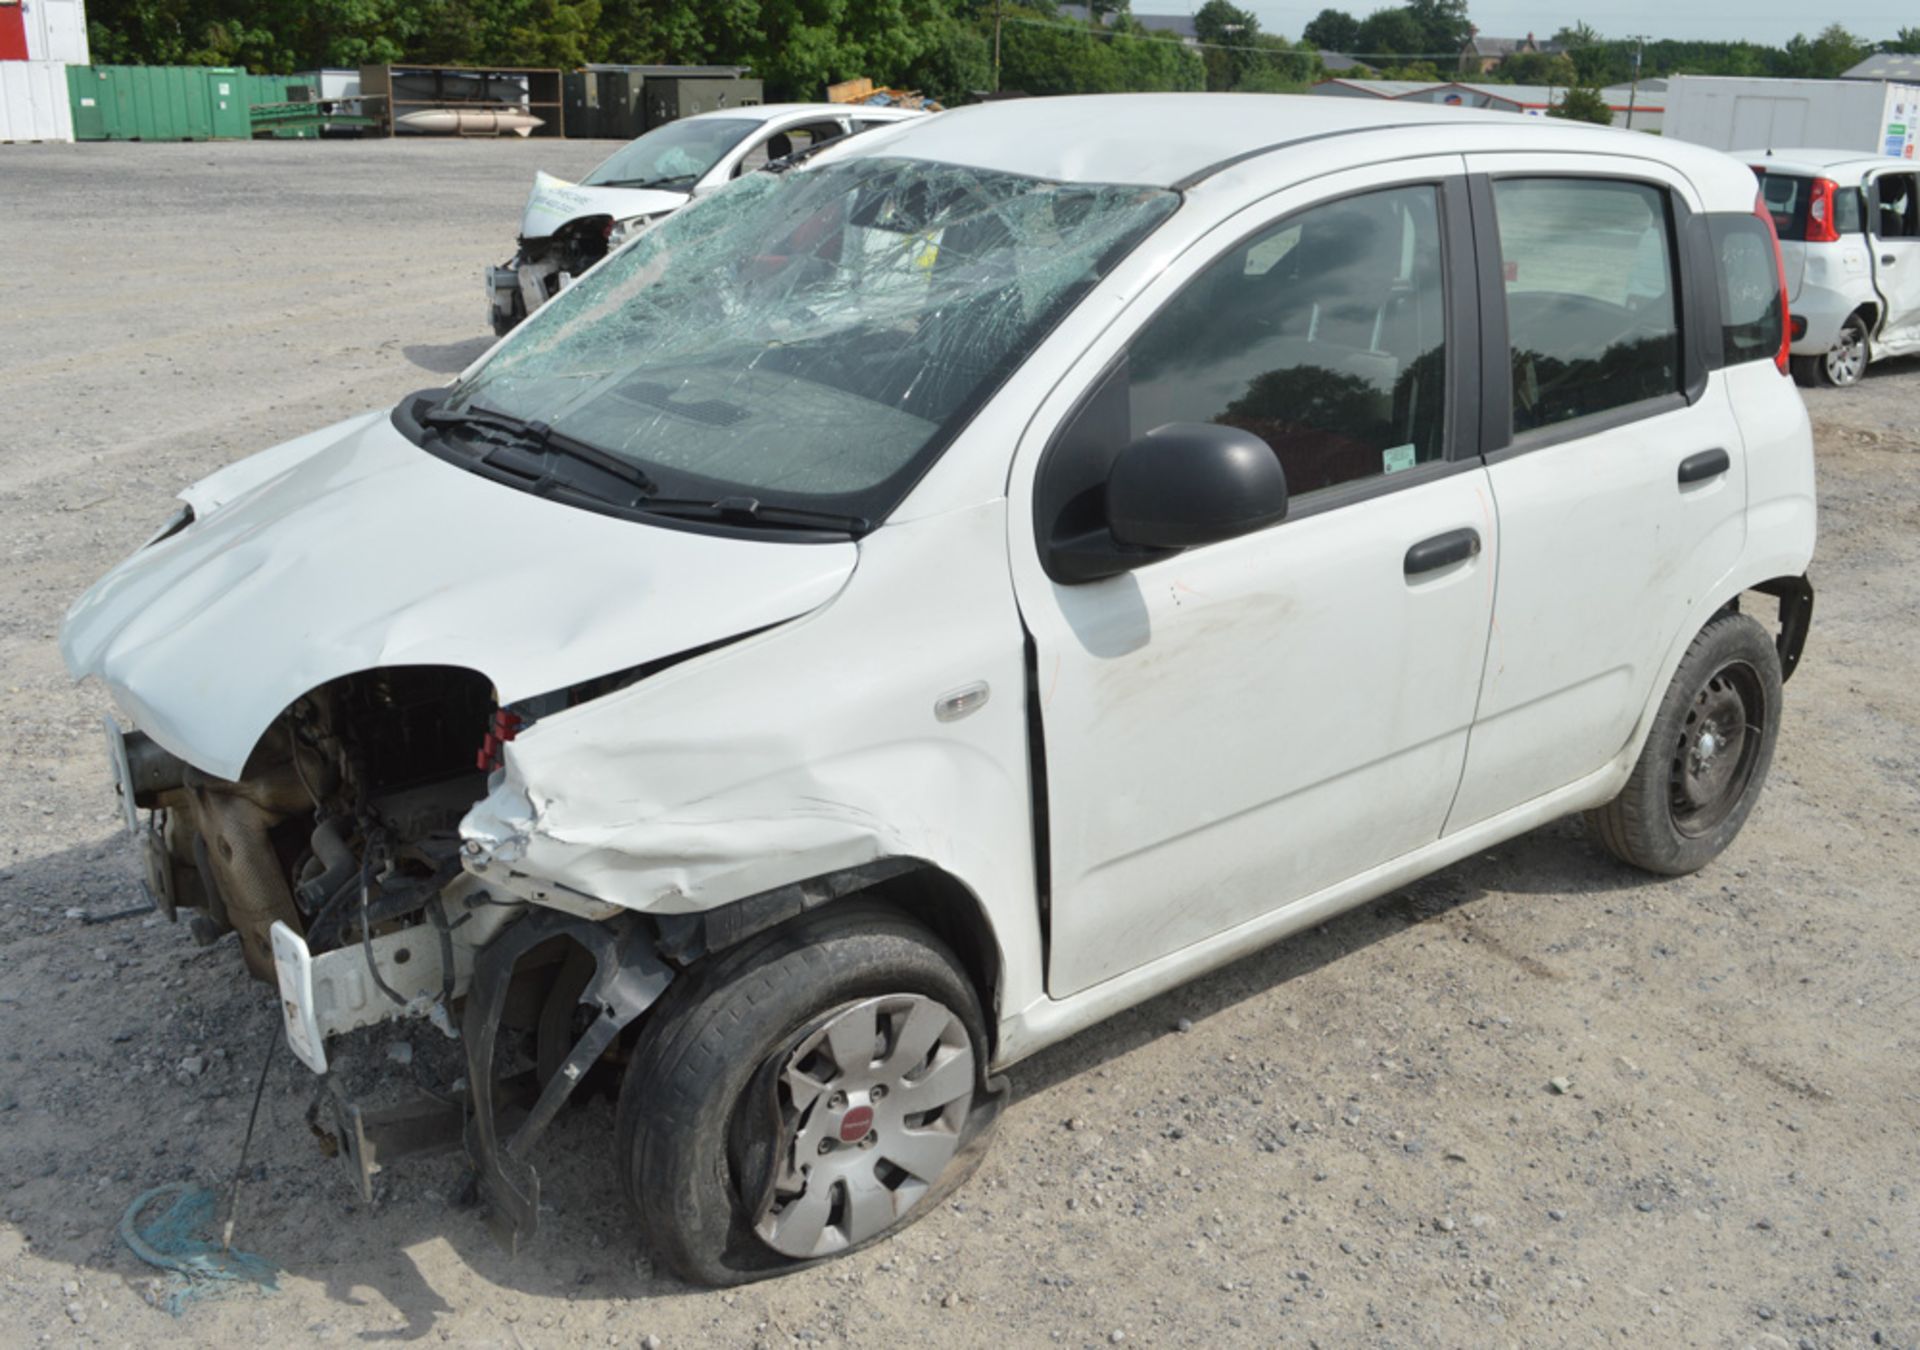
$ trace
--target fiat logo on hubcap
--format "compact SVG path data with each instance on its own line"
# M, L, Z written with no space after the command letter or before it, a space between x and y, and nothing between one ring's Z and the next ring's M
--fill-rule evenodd
M873 1108L862 1104L851 1109L843 1116L839 1126L839 1139L845 1143L856 1143L865 1138L872 1130L874 1117Z

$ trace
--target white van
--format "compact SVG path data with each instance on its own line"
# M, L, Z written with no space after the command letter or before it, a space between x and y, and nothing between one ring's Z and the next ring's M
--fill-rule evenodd
M1792 149L1733 152L1759 176L1763 198L1780 238L1791 310L1793 370L1800 383L1847 386L1859 382L1874 359L1920 352L1920 166L1909 160L1844 152Z
M621 1077L615 1162L653 1252L693 1281L740 1282L855 1249L926 1212L978 1159L1011 1063L1154 994L1558 816L1585 810L1601 845L1654 873L1697 870L1732 843L1763 785L1810 613L1815 504L1809 420L1786 371L1785 311L1772 226L1741 163L1636 134L1490 114L1316 98L1144 95L998 102L862 134L782 175L753 174L679 212L576 284L456 382L264 452L188 490L174 520L74 605L62 638L71 670L101 678L137 729L110 738L127 810L143 812L154 891L276 984L295 1053L323 1071L336 1033L392 1017L425 1016L463 1038L473 1161L502 1232L524 1238L539 1213L531 1146L580 1081ZM362 1182L401 1145L355 1104L338 1131Z

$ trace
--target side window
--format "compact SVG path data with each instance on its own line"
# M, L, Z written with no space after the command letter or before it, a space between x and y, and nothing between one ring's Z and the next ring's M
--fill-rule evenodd
M771 133L750 147L733 171L735 177L756 171L769 163L837 137L842 134L840 126L832 121L793 127Z
M1681 351L1666 192L1646 184L1598 179L1507 178L1494 183L1513 372L1513 427L1519 433L1622 407L1679 390Z
M1920 238L1920 193L1916 193L1916 175L1902 173L1881 176L1877 181L1878 212L1875 232L1882 238Z
M1752 214L1725 213L1708 216L1716 263L1725 365L1775 358L1780 350L1785 316L1782 310L1779 278L1773 244L1763 221Z
M1862 191L1857 188L1844 188L1836 192L1834 199L1834 226L1837 233L1844 235L1863 232L1865 210Z
M1378 191L1311 208L1236 246L1189 283L1134 339L1128 359L1129 430L1132 438L1169 423L1222 423L1262 437L1282 462L1290 493L1298 495L1406 469L1443 457L1446 402L1445 302L1437 188L1427 185Z

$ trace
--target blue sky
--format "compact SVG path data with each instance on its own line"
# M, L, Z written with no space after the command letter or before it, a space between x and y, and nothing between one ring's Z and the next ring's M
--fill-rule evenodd
M1889 38L1902 26L1920 26L1920 5L1910 0L1855 0L1834 9L1800 0L1680 0L1663 6L1654 0L1612 0L1583 4L1559 0L1469 0L1470 17L1484 34L1518 37L1530 31L1543 38L1565 25L1583 20L1608 37L1642 34L1658 37L1733 41L1744 39L1778 46L1799 32L1811 35L1831 22L1840 22L1851 31L1870 39ZM1328 3L1362 18L1386 0L1306 0L1305 4L1272 0L1237 0L1257 14L1264 29L1295 39L1306 22ZM1175 0L1133 0L1140 12L1173 12L1198 7Z

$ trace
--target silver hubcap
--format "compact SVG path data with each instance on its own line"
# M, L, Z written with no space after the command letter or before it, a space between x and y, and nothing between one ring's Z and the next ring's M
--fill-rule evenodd
M896 994L856 1001L839 1008L789 1052L781 1072L782 1103L788 1123L772 1195L754 1222L757 1233L774 1250L795 1258L814 1258L856 1245L900 1221L934 1185L956 1153L975 1086L975 1061L971 1040L962 1019L940 1002L920 995Z
M1826 356L1828 374L1835 384L1851 384L1860 379L1867 364L1867 354L1864 334L1857 327L1849 326L1842 331L1838 341Z

